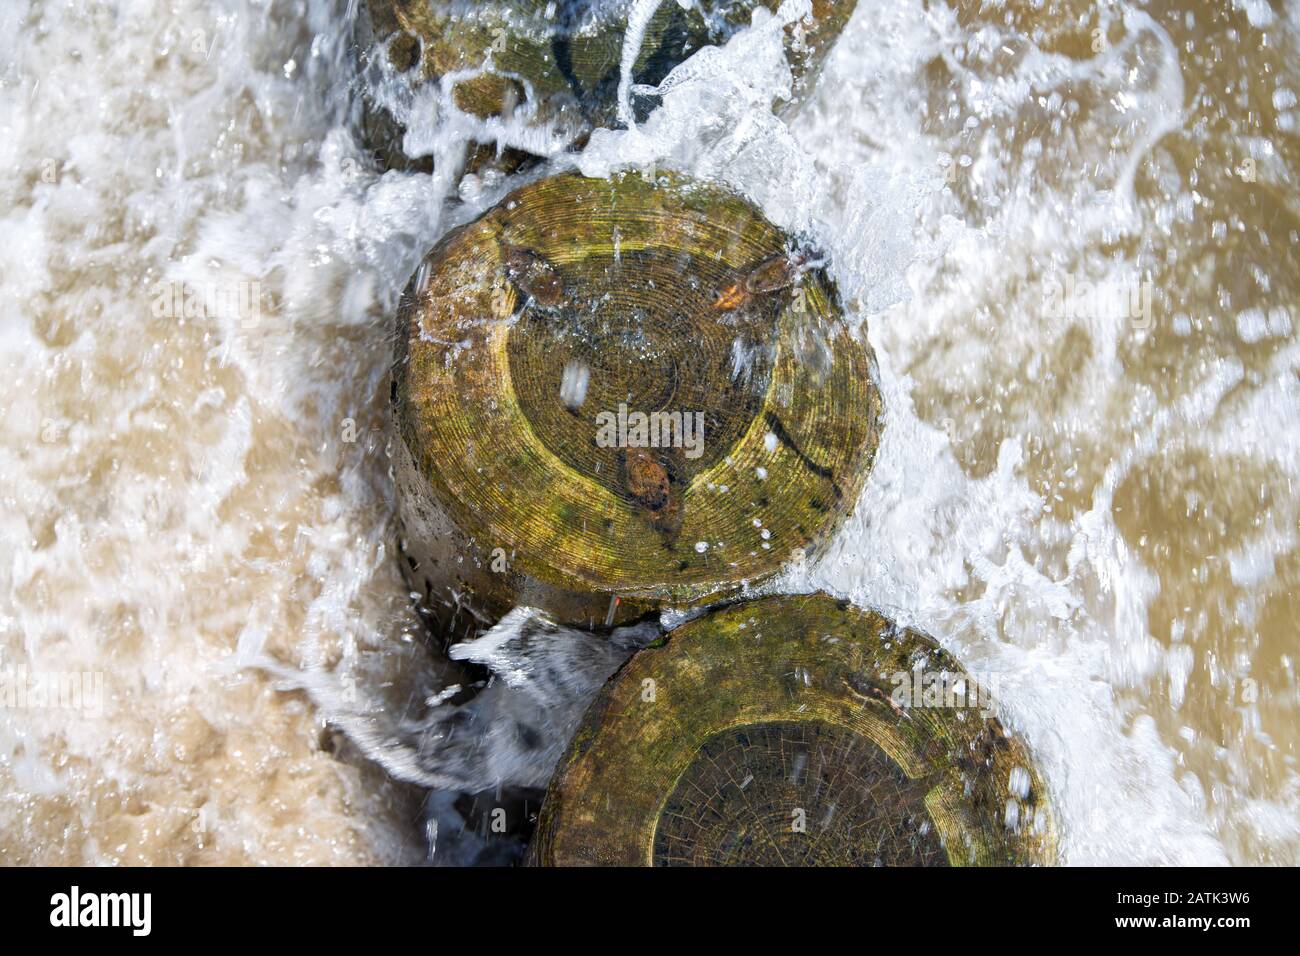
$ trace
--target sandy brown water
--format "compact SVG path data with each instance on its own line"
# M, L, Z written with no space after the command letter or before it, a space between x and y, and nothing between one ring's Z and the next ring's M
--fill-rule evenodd
M593 140L583 169L646 158L733 183L780 224L810 231L831 256L837 280L881 360L887 435L858 511L825 557L786 576L783 587L824 587L924 628L996 686L1002 715L1035 749L1060 814L1067 863L1295 863L1300 861L1296 622L1300 575L1300 354L1297 350L1300 10L1295 3L863 3L808 104L787 126L726 85L672 95L646 133ZM421 790L392 780L327 723L326 699L361 700L382 724L418 707L440 684L397 572L386 442L390 313L419 257L447 226L490 203L505 182L444 213L445 180L373 170L358 141L350 5L328 1L9 3L0 12L0 409L0 675L76 680L87 696L78 709L0 697L0 863L393 863L427 859Z

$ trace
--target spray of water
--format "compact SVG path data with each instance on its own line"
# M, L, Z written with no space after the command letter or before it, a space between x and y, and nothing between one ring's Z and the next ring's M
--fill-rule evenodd
M578 634L545 641L553 626L524 609L455 654L495 675L475 699L423 640L396 571L385 423L391 312L420 257L445 230L480 213L520 180L476 176L457 185L467 137L553 157L529 177L575 165L588 176L651 163L726 182L825 255L852 317L875 350L888 421L875 468L852 518L823 552L788 570L771 590L827 589L931 633L998 691L999 715L1034 748L1060 814L1068 863L1293 862L1300 853L1293 626L1297 555L1298 404L1293 213L1269 219L1295 184L1296 16L1253 3L1222 13L1151 13L1138 4L1101 4L1083 46L1062 39L1050 11L1018 20L960 16L942 3L860 3L811 99L792 120L772 112L792 88L780 28L803 7L792 2L675 69L655 90L633 89L624 48L624 128L596 131L577 155L556 129L458 114L443 83L409 99L378 57L353 56L354 5L330 0L37 5L15 0L0 10L0 156L13 174L0 183L0 361L0 488L0 667L105 675L101 715L32 707L0 711L1 860L58 862L370 862L424 858L429 848L409 823L431 785L431 827L445 856L457 789L541 785L589 695L645 634L608 645ZM404 122L409 153L434 157L434 175L377 170L358 141L359 95L375 97ZM1226 30L1259 43L1237 60L1212 54ZM629 122L632 94L659 104L639 125Z

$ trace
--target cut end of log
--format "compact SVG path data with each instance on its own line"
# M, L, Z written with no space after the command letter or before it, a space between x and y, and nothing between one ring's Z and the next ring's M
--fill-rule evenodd
M552 779L528 857L533 865L1044 865L1056 861L1056 837L1047 792L1024 745L1005 731L992 712L992 702L952 657L925 636L897 627L879 615L819 594L768 598L715 611L672 631L664 647L640 651L601 691Z
M852 507L872 462L879 435L881 409L868 346L845 325L831 279L819 268L792 270L786 282L750 283L757 268L764 277L781 271L792 241L746 202L723 188L666 174L649 183L633 173L605 180L565 174L524 186L476 222L451 234L431 253L403 303L394 405L413 474L403 483L403 511L439 508L467 540L461 563L499 551L510 555L511 575L487 576L479 589L498 590L506 607L526 581L592 596L598 623L612 594L631 600L627 607L699 601L772 574L792 555L817 547ZM745 295L722 310L716 306L724 290L739 285Z

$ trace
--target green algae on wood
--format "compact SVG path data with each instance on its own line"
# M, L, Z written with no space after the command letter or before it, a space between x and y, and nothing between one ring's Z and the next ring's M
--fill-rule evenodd
M370 32L384 45L389 64L413 85L448 82L455 107L484 120L526 110L534 121L560 128L562 138L580 138L585 129L615 124L624 37L633 3L629 0L586 2L542 0L491 0L471 3L460 0L367 0ZM663 0L649 20L631 77L635 85L655 86L677 65L705 46L723 44L738 30L749 24L757 6L776 11L780 0L705 0L686 9L674 0ZM808 16L787 26L785 45L795 79L791 105L804 99L832 45L856 6L856 0L813 0ZM376 119L368 124L379 132L385 125Z
M528 855L532 865L1027 865L1056 862L1055 834L1046 791L1023 744L1007 734L989 710L989 701L953 658L925 636L899 628L879 615L818 594L767 598L715 610L672 631L665 647L639 651L601 691L552 778Z
M661 604L696 604L760 579L816 548L854 505L878 445L881 408L869 346L843 322L834 285L815 259L744 200L719 186L664 173L652 178L628 172L606 180L568 173L519 188L481 218L444 238L422 264L400 307L394 402L400 438L394 453L408 578L437 618L463 613L487 623L517 603L537 604L568 624L620 623Z

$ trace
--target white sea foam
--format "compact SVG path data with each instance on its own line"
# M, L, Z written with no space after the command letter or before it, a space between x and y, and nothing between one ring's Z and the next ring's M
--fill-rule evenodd
M853 516L831 544L770 589L826 588L932 633L975 673L998 677L1000 714L1034 749L1057 805L1069 863L1296 861L1300 788L1286 742L1264 731L1283 704L1211 703L1196 696L1271 672L1294 693L1293 646L1265 651L1243 638L1228 655L1207 647L1200 583L1219 561L1234 596L1225 614L1249 624L1294 586L1300 397L1292 326L1272 304L1232 303L1213 346L1171 379L1145 373L1137 348L1166 348L1161 322L1200 336L1205 315L1157 316L1149 330L1118 314L1042 315L1042 283L1068 273L1122 289L1138 279L1154 236L1200 222L1188 188L1152 207L1139 178L1179 178L1156 144L1185 126L1192 90L1165 27L1134 7L1113 15L1120 41L1086 59L1048 52L1011 29L962 25L943 4L861 2L811 100L793 120L773 115L792 82L771 17L676 69L655 91L660 106L635 128L596 132L577 158L560 155L564 133L458 114L444 84L409 101L376 59L368 88L406 120L409 151L435 157L436 175L375 171L355 135L357 74L347 40L354 9L342 0L34 4L13 0L0 7L0 164L11 172L0 184L0 406L0 664L107 676L103 718L50 709L0 712L0 786L17 797L0 808L0 860L63 862L390 861L426 855L408 823L421 794L392 783L351 747L417 783L538 786L587 696L619 656L574 640L564 688L536 689L544 648L515 617L478 658L502 678L477 706L508 722L562 698L565 709L525 754L504 737L443 759L412 751L453 680L424 650L396 571L385 439L390 314L417 261L444 230L486 208L519 180L473 179L454 193L467 135L557 156L541 173L573 163L590 176L649 162L726 182L825 251L844 300L876 351L887 425L874 470ZM1249 466L1231 521L1241 535L1187 573L1156 566L1119 504L1165 472L1166 455L1234 462L1176 490L1189 516ZM257 321L220 295L199 316L156 316L150 306L158 282L260 290ZM1069 502L1072 472L1039 464L1043 440L1076 448L1082 490ZM1170 593L1190 606L1163 632L1150 623ZM1283 168L1273 151L1251 142L1262 176ZM354 736L353 744L321 734L327 717ZM1273 24L1266 4L1248 3L1248 18Z

